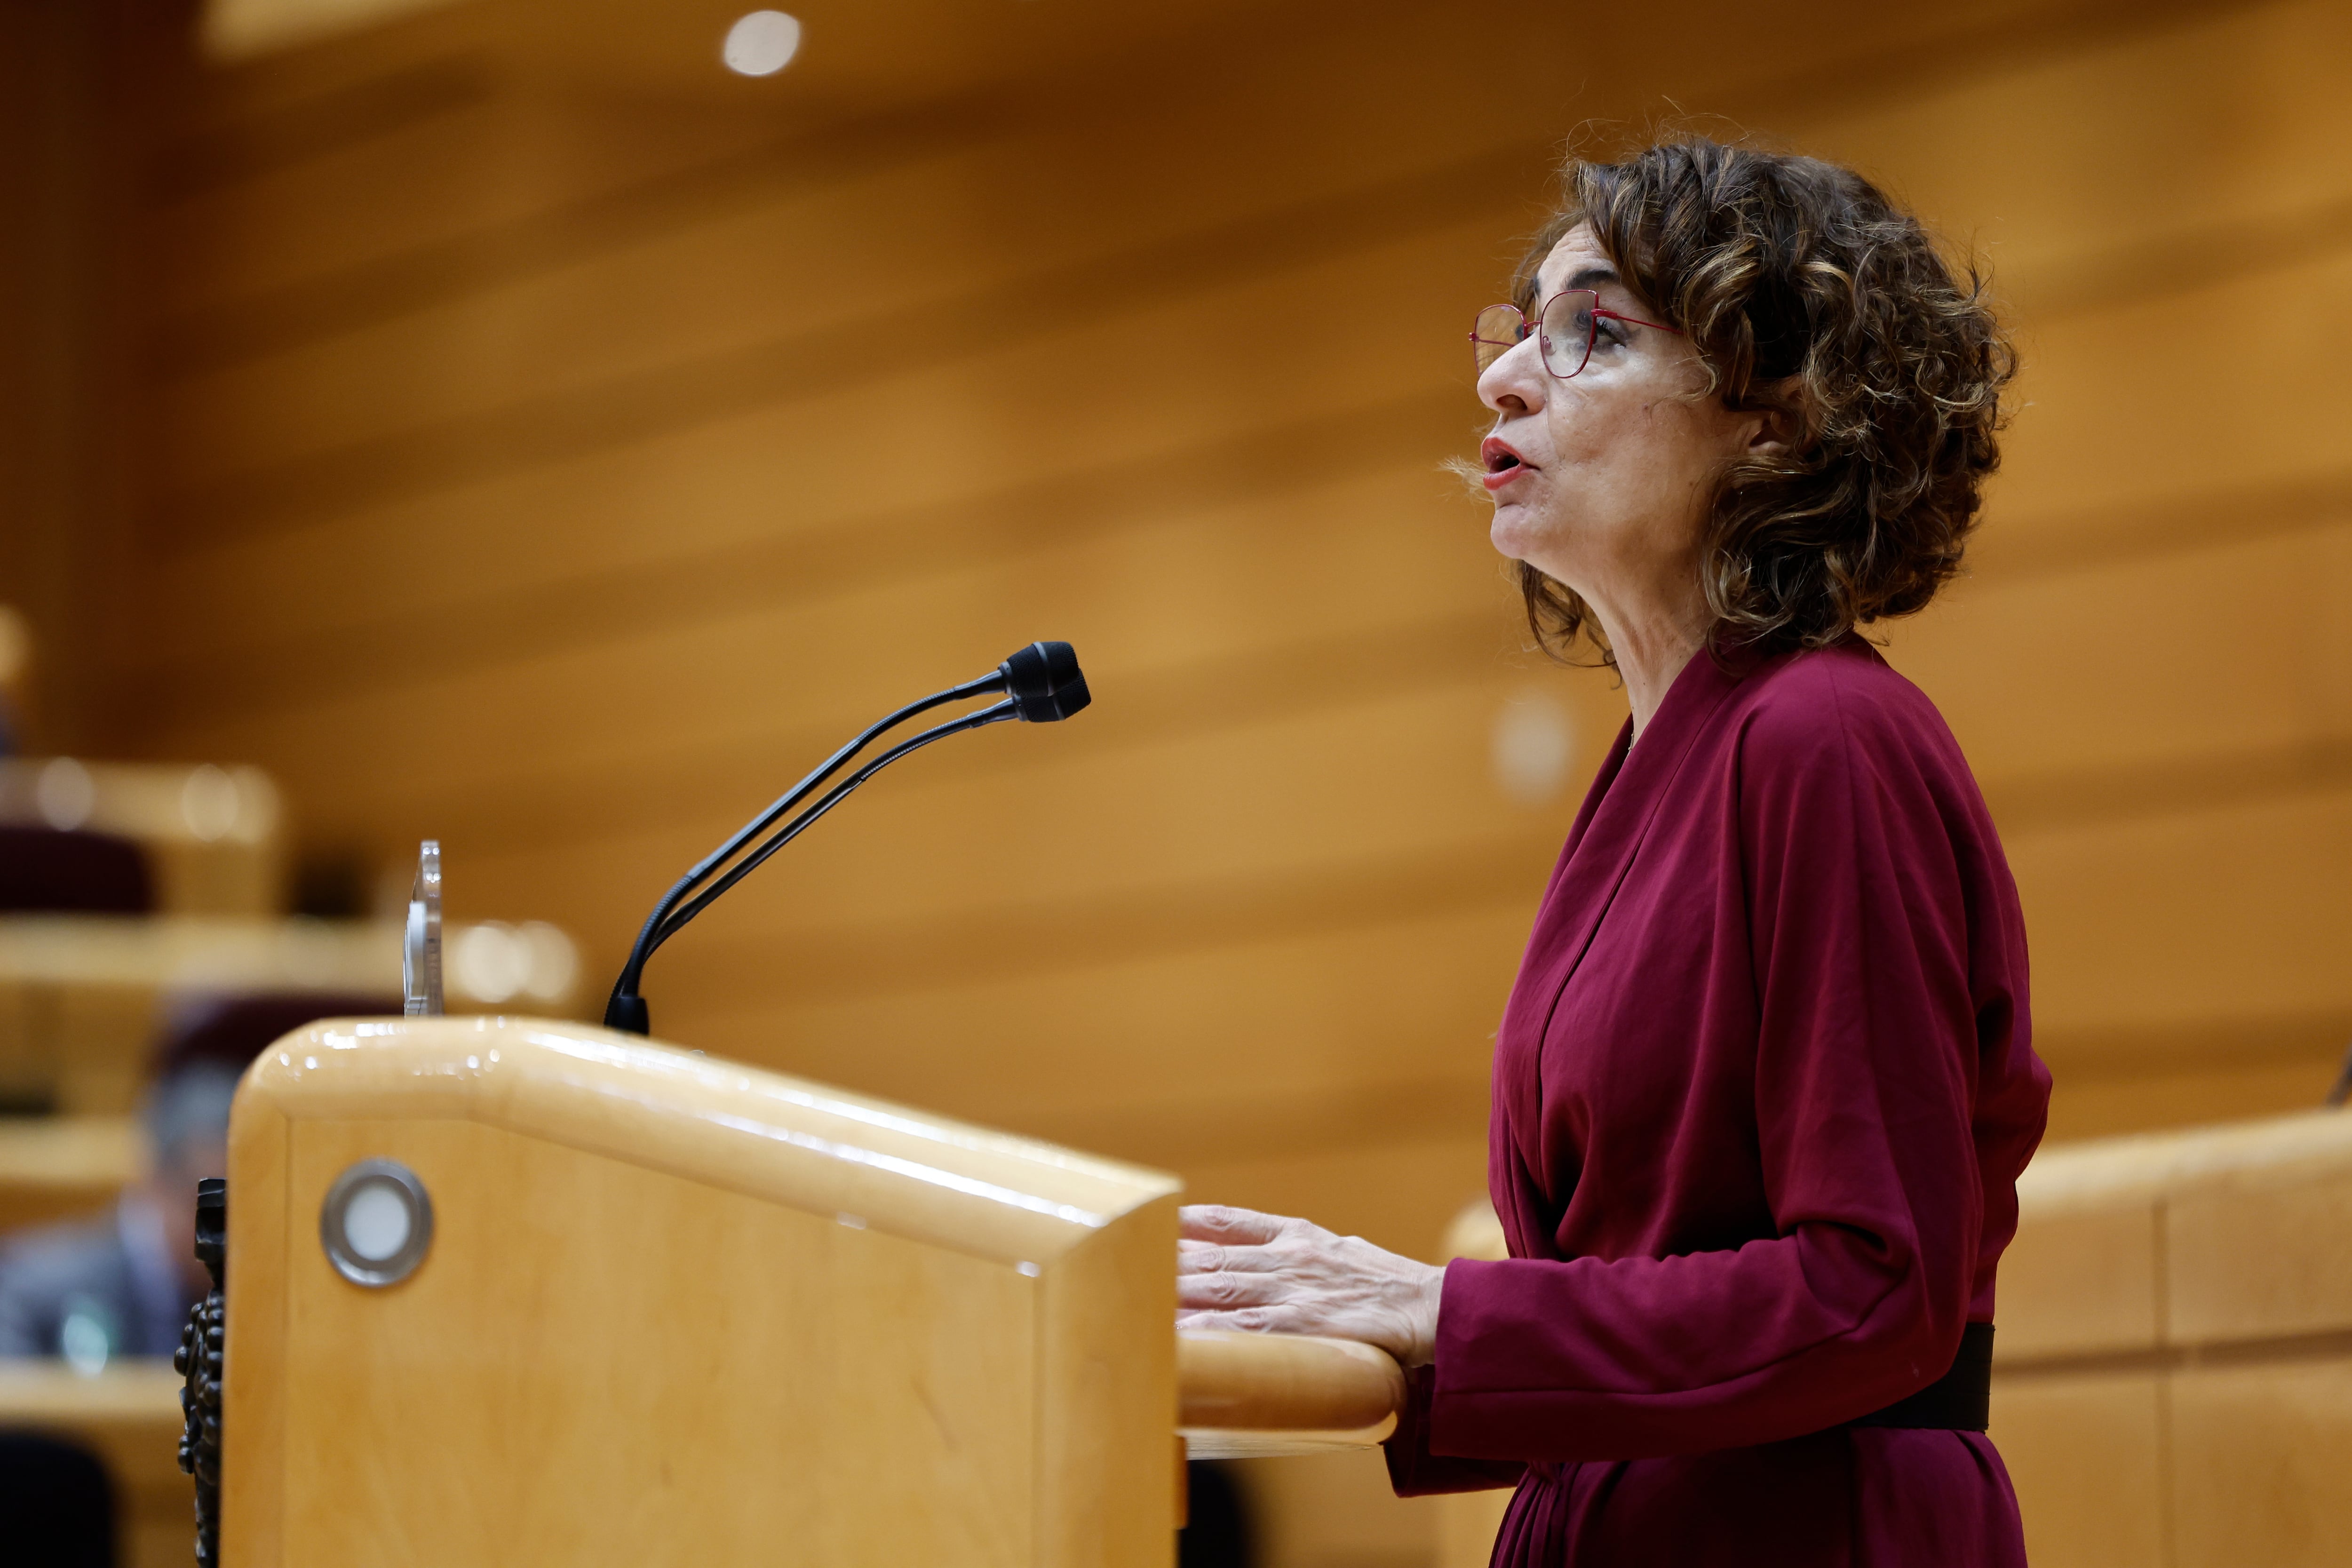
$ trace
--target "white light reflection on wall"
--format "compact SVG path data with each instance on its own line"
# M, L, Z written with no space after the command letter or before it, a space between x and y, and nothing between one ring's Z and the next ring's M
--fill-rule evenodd
M801 43L802 25L795 17L779 11L761 10L744 15L730 26L720 53L727 68L745 77L765 77L782 70L795 57Z

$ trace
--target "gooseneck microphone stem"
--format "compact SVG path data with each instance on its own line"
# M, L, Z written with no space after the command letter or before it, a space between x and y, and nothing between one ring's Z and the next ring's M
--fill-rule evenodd
M928 730L886 751L865 764L805 811L787 823L697 897L666 919L655 934L647 956L730 888L821 817L878 770L909 752L953 734L1016 718L1013 703L1007 700Z
M641 930L608 1004L605 1024L610 1027L631 1028L631 1002L640 1013L643 1005L636 996L644 964L666 936L662 928L681 900L750 841L804 799L879 735L911 718L940 706L1003 687L1001 674L978 679L904 706L863 731L688 871L657 903ZM645 1033L641 1025L631 1032Z
M1034 643L1015 653L995 671L901 708L864 731L698 863L665 894L647 916L613 990L604 1016L606 1026L642 1035L649 1031L649 1010L640 993L644 966L656 949L754 868L818 820L882 767L941 738L1010 719L1052 722L1087 707L1091 696L1067 643ZM780 828L774 826L876 739L908 720L939 706L992 692L1006 692L1006 700L925 731L868 761ZM772 826L775 830L713 882L714 874Z

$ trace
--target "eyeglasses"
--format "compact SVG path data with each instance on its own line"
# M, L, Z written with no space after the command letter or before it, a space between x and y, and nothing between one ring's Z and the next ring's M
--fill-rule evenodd
M1597 290L1571 288L1551 297L1541 308L1535 330L1543 363L1551 375L1563 379L1576 376L1585 367L1596 339L1627 340L1620 323L1684 335L1676 329L1600 308ZM1497 359L1527 338L1530 329L1524 313L1515 305L1496 303L1479 311L1470 336L1477 372L1482 374Z

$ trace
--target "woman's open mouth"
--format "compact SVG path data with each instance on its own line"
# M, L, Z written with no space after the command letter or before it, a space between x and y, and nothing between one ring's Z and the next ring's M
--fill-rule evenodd
M1482 482L1490 492L1496 491L1528 469L1529 466L1515 450L1497 438L1490 437L1481 443L1481 458L1486 471Z

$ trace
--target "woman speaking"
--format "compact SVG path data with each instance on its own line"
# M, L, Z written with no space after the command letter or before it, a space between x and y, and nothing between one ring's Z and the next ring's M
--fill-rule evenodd
M1517 1485L1494 1559L1499 1564L2023 1564L2015 1497L1983 1426L1997 1259L2016 1226L2014 1182L2042 1135L2050 1079L2030 1047L2024 924L1994 827L1955 741L1933 707L1855 629L1924 607L1958 568L1997 449L2011 353L1973 277L1958 277L1918 223L1861 177L1831 164L1692 139L1566 170L1566 202L1523 263L1514 302L1480 312L1473 334L1480 397L1495 416L1480 452L1496 547L1514 563L1537 636L1559 651L1587 638L1623 680L1632 715L1591 785L1547 889L1496 1041L1488 1180L1511 1256L1435 1268L1296 1220L1214 1206L1185 1210L1178 1296L1185 1326L1339 1335L1381 1344L1413 1372L1388 1464L1403 1494Z

